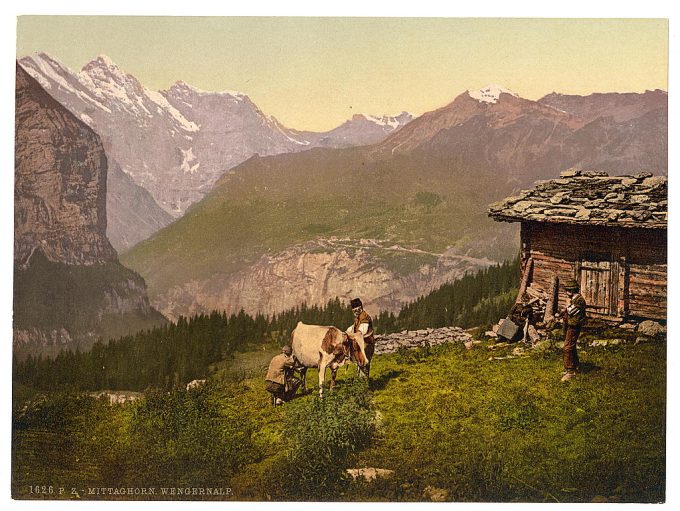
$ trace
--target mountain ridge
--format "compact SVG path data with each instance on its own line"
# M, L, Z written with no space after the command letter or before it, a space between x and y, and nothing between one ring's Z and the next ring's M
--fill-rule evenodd
M590 119L555 107L501 92L495 101L478 101L465 90L447 105L418 117L380 142L366 146L334 149L324 148L273 156L254 156L219 177L209 194L181 219L123 255L125 262L148 278L152 300L168 315L202 311L222 305L231 313L243 307L249 312L274 312L298 297L322 301L332 297L350 298L357 294L368 304L398 310L398 305L428 291L427 284L445 279L446 257L423 256L423 252L492 260L511 258L517 247L517 231L514 227L496 224L485 217L486 205L538 180L558 176L560 171L573 167L613 170L619 174L643 169L663 173L667 171L665 109L653 102L625 110L642 115L619 123L612 114ZM334 237L367 241L360 256L341 247L332 248L324 241ZM371 245L400 246L410 250L395 257L393 252L379 250ZM251 287L269 298L258 301L244 296ZM310 242L314 262L297 251ZM470 260L467 270L478 269L481 265ZM342 266L332 263L345 251ZM343 276L358 285L344 285ZM265 270L272 265L280 269L275 272ZM608 97L601 109L606 115Z

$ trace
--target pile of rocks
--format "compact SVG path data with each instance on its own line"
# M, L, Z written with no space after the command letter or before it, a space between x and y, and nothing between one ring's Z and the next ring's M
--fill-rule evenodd
M92 392L88 393L88 395L97 399L107 400L112 405L135 401L143 397L143 394L139 392L129 391L106 391Z
M632 176L609 176L606 172L569 170L561 173L560 178L546 181L536 181L534 189L521 191L519 195L490 205L488 211L489 215L497 220L506 221L528 220L571 223L576 224L612 224L627 227L666 227L668 202L667 197L667 178L663 176L654 176L650 173L642 172Z
M467 344L472 342L472 336L459 327L445 327L434 329L430 328L410 331L406 330L396 333L381 335L376 335L375 354L393 353L402 348L409 349L428 346L435 346L448 343L460 343Z

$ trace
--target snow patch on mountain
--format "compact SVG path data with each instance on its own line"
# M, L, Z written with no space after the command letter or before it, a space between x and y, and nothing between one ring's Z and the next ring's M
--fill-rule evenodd
M89 126L91 127L94 125L94 121L93 120L90 116L84 113L81 113L79 118Z
M390 130L394 130L407 123L413 119L413 115L407 112L402 112L397 115L386 115L378 116L367 114L359 114L367 120L381 127L390 128Z
M187 150L181 149L180 150L183 156L183 161L180 168L183 172L188 173L186 172L192 173L196 172L200 166L200 162L198 162L193 165L191 164L196 161L196 157L193 152L193 147L191 147Z
M43 87L48 89L51 88L51 84L44 78L48 78L66 90L73 91L73 90L64 78L58 73L59 64L51 59L45 53L41 53L37 55L36 54L35 63L43 75L39 81Z
M163 95L158 92L146 89L146 92L149 99L158 105L158 107L167 112L172 118L176 120L185 131L191 132L195 132L199 131L199 126L195 123L187 119L174 107L169 103Z
M502 93L506 93L517 97L517 94L501 86L495 84L491 84L479 90L468 90L469 96L473 98L480 102L489 103L496 103Z
M389 116L385 116L379 117L366 114L362 114L366 119L380 126L389 127L393 129L397 127L399 124L394 117Z

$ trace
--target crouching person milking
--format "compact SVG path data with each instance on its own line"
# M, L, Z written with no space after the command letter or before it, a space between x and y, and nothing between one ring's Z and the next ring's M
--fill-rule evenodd
M363 305L360 298L353 298L350 303L354 317L354 322L345 332L352 333L362 332L365 345L365 351L367 362L365 366L358 369L369 378L370 371L370 363L375 350L375 344L372 320L371 316L363 309Z
M301 380L293 376L295 363L292 354L292 350L290 346L284 346L280 354L275 356L270 362L267 374L265 378L266 382L266 390L272 394L272 399L275 406L283 404L292 399L301 383Z

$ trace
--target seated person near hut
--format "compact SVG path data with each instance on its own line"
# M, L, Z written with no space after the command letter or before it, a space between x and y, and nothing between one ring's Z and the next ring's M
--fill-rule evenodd
M301 383L301 380L293 376L295 363L290 346L284 346L280 354L275 356L271 361L265 378L266 382L266 390L271 393L274 406L281 405L292 399Z
M511 322L511 325L506 325L498 331L498 335L512 342L526 339L528 327L533 321L533 311L532 304L539 299L530 300L529 294L524 293L521 300L515 303L511 309L506 320Z

